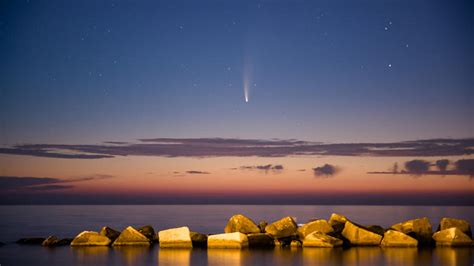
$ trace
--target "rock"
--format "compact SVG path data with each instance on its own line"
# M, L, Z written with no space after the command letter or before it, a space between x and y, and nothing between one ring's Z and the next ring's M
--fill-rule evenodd
M207 241L208 237L207 235L195 232L190 232L191 242L192 240L192 246L195 247L203 248L207 247Z
M58 241L56 246L63 246L70 245L73 240L73 238L65 238L61 239Z
M58 241L59 243L59 239L55 236L50 236L48 237L43 241L41 245L44 246L48 247L55 246Z
M224 232L227 233L238 232L246 234L255 233L260 233L260 228L249 218L243 215L239 214L232 216L228 221L226 227L225 225Z
M147 225L139 228L137 228L137 231L141 233L146 237L152 242L154 242L155 238L155 232L152 226L151 225Z
M127 228L123 230L117 239L113 242L113 246L132 245L150 245L150 242L148 238L134 228L130 226L127 227Z
M335 231L334 230L330 224L325 220L321 219L322 220L316 220L309 222L298 228L298 233L301 239L303 239L308 235L314 232L321 232L325 234L331 233Z
M0 246L2 246L6 244L2 242L1 243L0 241Z
M188 227L178 227L180 228L175 228L159 231L159 242L160 248L191 248L193 247L190 232Z
M349 220L344 216L339 214L333 213L332 213L328 222L333 228L336 233L341 233L344 228L345 224L346 220L347 221Z
M249 234L248 237L249 247L252 248L273 248L275 245L275 241L271 235L266 233L259 233L255 234Z
M247 235L239 232L235 232L233 233L227 233L214 235L210 235L208 238L208 248L243 248L248 247L249 244Z
M418 240L418 245L424 246L432 244L432 227L428 218L424 217L424 218L410 220L400 223L391 226L391 228L404 233Z
M328 248L341 246L343 245L343 241L339 239L318 231L314 231L306 236L303 240L303 247L330 247Z
M385 247L415 247L418 245L418 241L408 235L398 231L394 230L387 230L384 234L384 236L382 240L381 245Z
M378 234L372 232L360 226L356 225L349 221L347 221L342 232L342 234L345 238L349 240L352 245L379 245L382 239L382 236Z
M301 241L297 240L292 240L290 244L290 247L295 248L301 247L302 245Z
M258 226L260 230L261 233L265 233L265 228L268 224L268 222L264 220L263 220L259 222Z
M471 246L472 244L472 240L469 236L464 233L459 229L455 227L454 227L437 232L433 235L433 239L436 241L436 245L441 246Z
M22 238L18 240L17 239L16 243L22 245L41 245L45 240L45 238Z
M275 238L280 238L289 237L297 234L297 225L295 221L292 217L285 217L266 226L265 228L265 232L270 234Z
M111 241L109 238L96 232L90 231L83 231L75 237L71 243L71 246L106 246L110 245Z
M369 225L364 227L366 228L366 229L372 232L380 235L383 236L385 232L384 228L378 225Z
M109 238L112 242L116 240L120 234L121 233L107 226L103 226L99 233L99 234L108 238Z
M457 228L467 235L472 238L472 233L471 228L469 222L463 219L447 218L442 218L438 230L439 231L455 227L456 228Z

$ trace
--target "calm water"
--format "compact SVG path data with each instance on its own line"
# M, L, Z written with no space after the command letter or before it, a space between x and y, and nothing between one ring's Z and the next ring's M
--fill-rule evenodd
M228 218L236 213L243 213L256 221L263 220L272 221L288 215L295 216L300 224L311 218L328 218L332 212L344 214L353 220L362 224L377 224L386 227L397 222L423 216L429 217L435 228L441 217L453 217L466 219L472 223L474 219L474 207L396 206L260 206L238 205L197 205L93 206L0 206L0 241L8 244L0 248L0 262L1 266L12 265L153 265L159 264L182 265L267 265L378 265L382 264L395 265L474 265L474 248L438 248L432 249L398 248L383 249L378 247L365 247L344 249L293 249L289 248L270 250L167 250L156 247L146 248L137 247L117 248L98 247L90 248L73 248L69 247L47 248L36 246L21 246L10 243L22 237L47 236L53 234L59 237L72 237L84 230L98 230L105 225L118 229L122 229L129 225L136 226L150 224L157 230L186 225L192 230L204 233L217 233L222 232Z

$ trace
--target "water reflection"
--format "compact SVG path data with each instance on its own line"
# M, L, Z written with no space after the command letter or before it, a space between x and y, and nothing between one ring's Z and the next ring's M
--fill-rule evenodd
M158 256L158 264L161 265L181 265L185 266L191 264L190 262L192 249L188 249L184 248L180 249L166 248L161 248L163 249L159 249Z
M343 250L342 248L310 248L306 247L308 248L303 248L302 252L303 262L304 265L329 265L327 264L341 265L343 264L342 260L342 256Z
M216 248L214 249L208 249L207 251L208 261L208 265L221 265L236 266L245 265L244 261L249 255L249 249L220 249Z
M74 260L77 264L91 265L89 264L105 264L111 259L109 259L112 255L110 252L110 248L105 246L93 246L89 247L71 247L72 252Z
M391 247L387 248L381 248L382 253L384 257L385 263L389 265L400 265L413 266L420 265L418 262L423 261L427 258L423 252L418 253L418 248L414 247ZM421 258L420 254L424 256L424 258ZM429 262L429 256L428 259Z
M473 247L436 247L433 251L433 256L434 260L439 261L441 265L474 265L473 251Z
M118 246L112 248L114 252L118 254L121 259L121 262L125 265L142 265L146 264L151 265L153 258L152 253L152 248L145 246Z

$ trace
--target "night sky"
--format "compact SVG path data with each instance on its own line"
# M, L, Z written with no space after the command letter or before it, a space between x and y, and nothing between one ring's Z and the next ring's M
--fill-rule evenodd
M473 159L474 113L474 4L470 1L307 1L16 1L0 0L0 181L11 196L45 197L47 203L56 203L59 195L70 195L72 201L85 193L90 198L101 196L105 202L126 190L133 196L155 195L162 201L203 201L213 195L216 203L223 199L239 201L245 193L278 198L278 193L290 195L313 195L317 190L346 199L369 191L375 197L421 191L427 194L448 193L453 200L474 192L472 176L457 169L456 160ZM429 161L432 168L420 178L407 174L367 174L388 171L397 162L402 170L404 162L416 159ZM402 141L439 139L453 142L459 148L435 150L424 144L406 147ZM385 153L375 153L364 145L355 147L343 145L349 143L392 144ZM433 174L435 161L446 158L451 162L445 177ZM324 148L281 142L283 140L338 144L342 146ZM318 178L314 168L333 165L339 174ZM224 187L229 180L237 180L241 183L256 181L262 187L249 190L248 186ZM422 178L432 178L432 187L422 188ZM353 185L352 190L340 189L347 182ZM422 151L394 153L396 149ZM270 145L278 145L278 150L265 150ZM202 189L192 194L191 189L201 185ZM106 184L109 190L93 189ZM244 150L250 146L257 146L255 151ZM395 187L386 187L395 181L400 181ZM276 165L282 165L283 169L272 169ZM278 141L263 144L257 141Z

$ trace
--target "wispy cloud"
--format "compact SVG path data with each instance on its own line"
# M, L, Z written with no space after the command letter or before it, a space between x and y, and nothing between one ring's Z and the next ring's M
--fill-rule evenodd
M210 172L202 171L192 170L186 171L187 174L210 174Z
M67 179L63 179L48 177L31 177L9 176L0 176L0 192L11 192L20 191L24 192L45 191L52 191L68 189L75 187L73 185L69 185L70 183L83 182L94 180L97 180L111 178L114 176L108 175L104 175L98 174L94 175L74 178Z
M313 168L314 174L317 177L330 177L336 174L339 170L336 166L329 164L323 164L325 165Z
M232 168L236 170L238 169L243 170L257 170L262 171L266 173L272 172L273 173L278 173L284 170L284 166L280 164L272 165L274 164L268 164L264 165L258 165L246 166L242 166L238 168Z
M107 142L103 144L89 145L59 144L26 144L0 148L0 153L6 154L23 155L42 157L72 159L97 159L112 158L118 156L150 156L173 157L210 157L233 156L243 157L247 156L270 157L281 157L299 155L321 155L356 156L424 156L454 156L474 154L474 139L437 139L384 143L325 143L296 140L281 140L273 139L269 140L253 139L198 138L156 138L152 139L140 139L138 143L115 142Z

